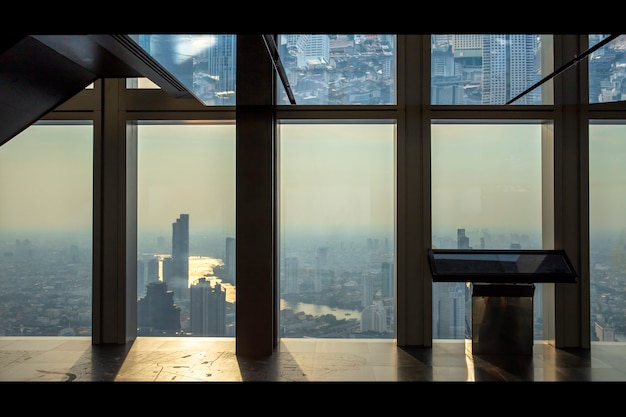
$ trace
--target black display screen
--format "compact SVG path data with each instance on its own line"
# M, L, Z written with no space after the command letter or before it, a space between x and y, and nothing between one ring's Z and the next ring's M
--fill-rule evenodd
M578 275L563 250L492 250L430 249L428 255L433 281L464 282L510 283L576 282Z

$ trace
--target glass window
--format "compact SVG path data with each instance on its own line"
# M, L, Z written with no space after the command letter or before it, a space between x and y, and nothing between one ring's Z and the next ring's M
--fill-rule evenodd
M431 128L432 136L431 164L432 224L432 248L449 249L542 249L541 129L541 124L522 125L486 124L433 124ZM441 282L433 284L433 339L448 339L471 338L471 287L470 283ZM541 284L537 284L534 295L534 338L542 338L542 325Z
M534 34L437 34L431 36L431 104L438 105L503 105L512 100L549 74L542 66L542 58L541 49L543 36ZM534 88L510 104L544 105L541 88Z
M394 287L394 212L395 208L394 181L395 124L326 124L296 123L279 125L280 265L280 337L391 338L395 337Z
M0 147L0 336L90 336L92 332L92 272L93 128L91 123L69 125L32 125Z
M596 103L620 101L626 100L626 58L623 53L626 49L626 35L621 35L604 46L595 51L589 55L589 103ZM596 34L594 35L589 35L589 46L592 47L600 42L608 36Z
M590 310L591 340L605 342L626 342L625 292L626 288L626 219L624 215L626 205L626 122L613 122L609 124L591 124L589 130L589 202L590 240Z
M235 124L187 124L172 122L140 122L138 128L138 275L138 335L143 336L235 336L236 273L235 268Z
M396 66L395 35L385 34L282 34L278 39L279 54L297 105L383 105L396 104ZM278 104L290 104L288 96L283 88L278 88L279 94ZM283 85L278 81L279 86Z
M141 34L129 36L136 42L179 81L184 85L189 92L206 106L235 105L236 77L236 34ZM146 88L154 88L154 83L138 79L136 85L131 83L131 87Z

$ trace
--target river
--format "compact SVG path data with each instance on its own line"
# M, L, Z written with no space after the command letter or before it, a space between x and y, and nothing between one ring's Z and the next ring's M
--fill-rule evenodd
M326 306L299 302L295 303L290 303L281 298L280 303L280 309L291 309L295 312L300 312L300 311L313 316L320 316L328 314L335 315L337 319L347 319L354 318L360 321L361 319L361 312L357 310L350 310L337 308L333 308Z

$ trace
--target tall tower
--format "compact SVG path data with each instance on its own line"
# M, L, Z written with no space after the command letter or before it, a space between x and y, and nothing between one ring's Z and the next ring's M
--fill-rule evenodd
M381 268L382 297L385 299L394 297L394 266L393 262L383 262Z
M142 259L138 259L137 262L137 295L139 296L143 294L144 294L145 290L146 280L146 267L144 262Z
M365 307L370 306L374 302L375 296L374 289L374 285L372 277L369 271L361 272L361 306L365 308Z
M212 82L214 91L212 91L213 99L210 101L217 105L235 105L236 65L236 37L231 34L212 35L214 38L214 44L206 50L207 60L207 73Z
M467 237L465 233L465 229L457 229L457 248L460 249L472 249L469 245L469 237Z
M146 286L151 282L155 282L160 280L159 267L159 260L157 257L150 258L147 263L147 274L144 286Z
M146 295L138 301L137 311L138 315L137 319L139 330L139 334L144 335L156 334L157 335L175 335L181 330L180 319L180 308L174 304L173 297L173 292L169 290L167 284L161 281L151 282L147 285Z
M464 283L456 282L452 282L447 284L450 288L449 292L451 300L452 306L451 316L453 317L453 322L457 324L454 327L454 334L458 339L460 325L459 324L461 311L464 316L464 322L465 328L464 332L465 338L472 338L472 330L471 323L472 319L471 314L471 306L473 286L471 282ZM466 236L465 229L457 229L457 248L460 249L473 249L469 244L469 237ZM465 299L463 305L461 305L461 299ZM464 293L463 297L460 296L462 289Z
M225 267L226 277L229 282L234 285L236 284L236 239L233 237L226 237L225 246L225 257L224 261Z
M541 79L539 57L536 53L539 41L537 35L527 34L495 34L483 37L483 78L484 82L482 94L483 104L503 104L517 95ZM541 104L541 89L535 89L518 100L515 104Z
M316 265L315 273L314 292L321 292L324 286L327 286L329 283L329 276L328 253L328 247L321 247L317 249L317 255L315 259Z
M225 321L226 311L226 290L216 281L212 287L211 282L204 278L200 278L196 284L191 286L190 291L190 321L191 331L193 336L226 336L226 325Z
M189 214L181 214L177 220L173 223L172 246L172 265L171 286L177 298L188 298L189 255Z
M299 294L298 268L298 257L285 257L285 285L281 292L284 294Z

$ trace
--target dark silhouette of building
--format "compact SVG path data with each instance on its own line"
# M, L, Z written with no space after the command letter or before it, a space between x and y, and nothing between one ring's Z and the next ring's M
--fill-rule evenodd
M146 296L142 298L138 301L138 334L173 335L179 332L181 328L180 321L180 308L174 304L174 293L170 290L165 282L158 281L149 283L147 287Z
M226 308L226 292L219 282L215 282L214 286L204 278L200 278L197 283L191 286L190 291L190 304L191 308L190 315L190 321L191 331L193 336L226 336L226 326L225 322Z
M394 298L394 266L393 262L383 262L381 266L381 272L382 298Z
M225 243L225 258L224 263L226 275L224 279L234 285L236 284L236 239L233 237L227 237Z
M176 297L183 299L188 299L189 260L189 214L181 214L177 220L172 225L172 267L171 274L166 281L171 287Z

